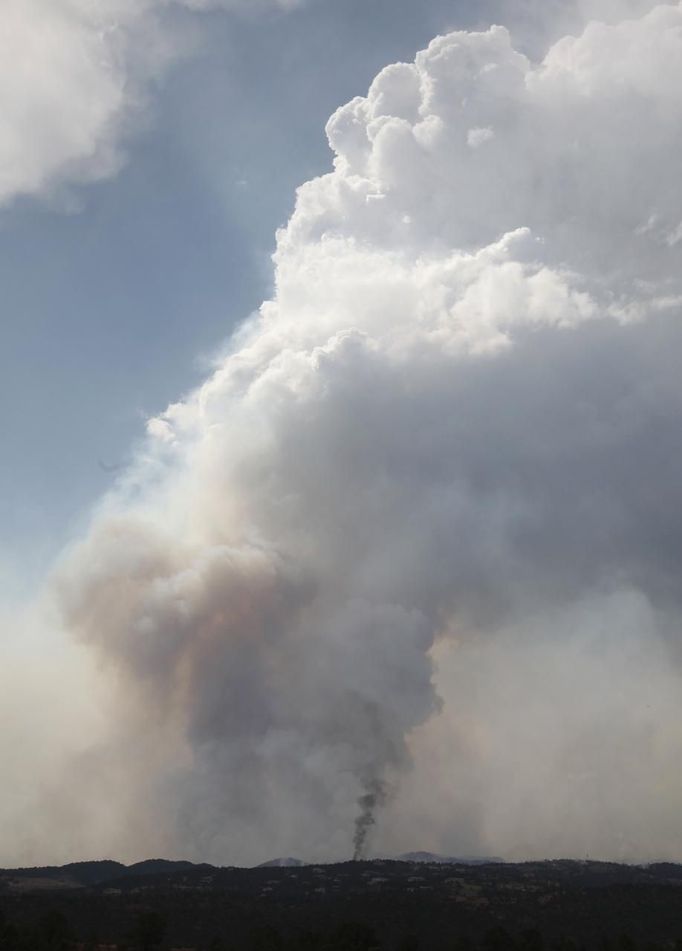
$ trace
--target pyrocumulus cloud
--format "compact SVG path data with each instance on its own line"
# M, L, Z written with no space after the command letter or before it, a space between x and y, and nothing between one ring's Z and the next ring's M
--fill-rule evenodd
M149 422L149 437L137 464L95 514L89 533L64 558L55 581L65 625L94 654L113 693L111 734L74 767L87 809L69 789L80 852L140 856L160 851L226 862L253 862L292 852L307 858L342 857L356 853L426 847L519 855L596 853L627 858L682 855L677 813L681 795L679 661L682 454L680 450L682 254L682 4L669 4L565 36L537 63L516 50L506 28L439 36L410 63L393 64L378 74L368 93L339 109L327 124L335 170L301 187L294 214L277 238L275 294L235 335L228 356L199 390Z

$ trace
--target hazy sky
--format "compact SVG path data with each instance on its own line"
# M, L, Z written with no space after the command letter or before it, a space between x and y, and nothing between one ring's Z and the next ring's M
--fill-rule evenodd
M78 180L88 176L59 169L46 189L27 188L28 195L5 194L0 225L3 302L0 410L4 446L0 475L1 562L8 573L4 588L32 583L112 478L109 468L126 462L147 418L201 380L206 363L236 323L258 306L271 287L274 234L291 212L297 185L329 169L332 157L323 131L327 119L340 104L364 92L383 64L409 59L438 32L502 22L514 25L521 43L532 48L541 37L561 30L549 4L454 0L313 0L287 11L245 3L190 4L238 9L184 13L171 5L163 11L171 49L161 75L144 88L145 102L117 139L122 153L120 170L89 186ZM9 22L18 10L30 29L53 4L12 1L4 15ZM90 4L104 22L117 23L117 11L155 5L146 1L123 3ZM12 57L7 55L2 99L13 94ZM26 86L42 83L40 69L32 59ZM19 48L9 28L4 41L12 52ZM43 116L29 116L38 140ZM69 110L67 88L55 108ZM570 19L573 3L554 4ZM53 45L69 49L56 27Z
M192 31L192 46L148 92L143 114L121 141L125 161L119 173L93 185L75 184L64 197L60 178L46 195L6 199L0 229L3 300L0 409L4 448L0 473L0 520L7 570L18 585L46 566L112 476L105 468L126 463L147 418L201 379L207 362L235 324L258 306L271 288L274 233L292 211L296 186L331 167L331 154L324 135L325 121L338 105L362 93L383 64L411 56L433 36L450 26L475 22L480 7L457 2L398 0L318 0L288 14L264 9L255 14L219 11L185 15L177 29Z
M682 4L627 0L532 2L417 0L7 0L0 17L0 267L2 271L0 537L0 748L9 778L0 797L1 863L162 854L247 863L287 852L320 859L347 855L366 795L380 806L370 848L645 858L682 858L677 818L682 800L679 559L682 554L680 412L682 195L676 161L682 141Z

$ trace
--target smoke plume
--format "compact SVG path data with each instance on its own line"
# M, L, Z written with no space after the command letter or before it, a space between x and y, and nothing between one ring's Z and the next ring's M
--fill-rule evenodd
M355 832L353 842L354 849L353 854L353 860L358 861L366 858L369 832L376 823L376 811L386 803L386 789L384 783L378 780L370 780L367 785L366 790L358 799L358 804L360 812L355 821Z
M237 332L226 358L200 389L153 420L137 463L95 513L89 532L64 558L55 581L65 627L91 653L112 696L110 735L72 765L69 796L49 794L81 854L178 854L225 862L253 862L292 852L313 859L430 847L521 856L590 850L617 857L682 856L676 805L680 795L677 679L679 664L682 455L679 451L682 203L677 157L682 153L682 5L670 3L562 38L536 64L516 49L505 28L437 37L413 62L390 65L378 75L367 94L338 109L327 126L335 170L299 189L295 213L277 238L275 295Z

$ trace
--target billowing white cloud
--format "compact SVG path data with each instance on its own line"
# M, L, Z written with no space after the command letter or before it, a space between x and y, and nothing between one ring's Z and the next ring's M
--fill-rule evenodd
M631 858L682 855L676 817L682 778L675 767L680 703L674 690L679 662L682 453L678 452L682 385L678 371L681 243L670 239L682 220L682 197L676 163L682 143L682 4L562 38L537 65L515 50L505 29L440 36L410 64L390 65L361 97L338 110L327 126L336 169L300 188L295 213L277 241L275 296L237 333L229 356L198 391L150 423L147 448L61 566L55 582L66 627L91 650L115 685L112 736L89 754L86 815L76 806L80 853L137 856L165 851L227 862L256 861L276 853L328 858L349 853L355 820L362 834L378 819L374 847L387 850L427 846L518 854L580 853L592 841L600 854ZM127 793L114 804L103 791L113 786ZM571 792L590 804L577 811Z
M22 195L43 195L58 186L101 179L114 175L123 161L123 142L143 104L148 81L179 53L178 36L166 28L165 16L175 5L197 10L219 9L244 10L242 0L4 0L0 13L0 206ZM255 6L260 10L272 6L290 8L296 5L285 0L263 0Z

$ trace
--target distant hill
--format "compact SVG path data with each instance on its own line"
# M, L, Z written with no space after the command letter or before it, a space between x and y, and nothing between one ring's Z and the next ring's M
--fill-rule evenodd
M56 888L80 888L136 878L167 877L183 872L206 873L217 868L204 862L198 864L182 860L150 859L127 866L114 860L87 861L72 863L62 866L51 866L0 870L0 885L11 880L18 884L23 881L25 888L30 888L32 883L35 888L46 889L52 885ZM410 863L453 865L479 865L504 862L498 857L451 857L425 851L406 852L396 857L383 857L394 861ZM309 864L299 858L289 856L274 858L255 867L260 868L301 868Z
M478 859L458 862L427 852L406 853L405 860L385 859L310 866L292 858L277 858L257 868L220 867L151 859L129 867L111 861L76 863L62 867L0 870L0 915L24 941L0 947L43 948L34 930L47 913L59 912L77 943L85 943L96 933L101 943L127 948L141 915L153 911L166 926L166 946L197 950L215 945L242 951L271 948L281 951L301 951L303 934L308 950L373 948L386 951L407 947L431 951L514 949L520 951L582 948L586 951L667 951L682 947L682 866L666 863L629 867L607 862L559 860L503 864Z
M281 858L276 858L262 863L255 867L260 868L282 868L303 867L306 863L299 859L291 857L285 857Z
M125 874L127 870L124 864L111 860L72 863L62 866L49 866L0 870L0 882L10 880L32 882L40 882L46 885L51 881L62 887L74 887L95 885L108 880Z
M141 876L173 873L198 868L212 868L212 866L202 863L198 865L188 861L177 861L161 859L151 859L136 863L130 866L124 868L124 875L130 875Z
M151 859L128 866L114 860L104 860L72 863L62 866L5 869L0 871L0 886L19 888L24 891L34 889L41 890L90 887L125 879L173 874L188 870L210 868L212 866L198 865L185 861L172 861L161 859Z
M487 857L452 857L424 851L417 851L399 854L396 858L397 861L417 863L447 864L462 865L502 864L504 860L498 857L493 856Z

